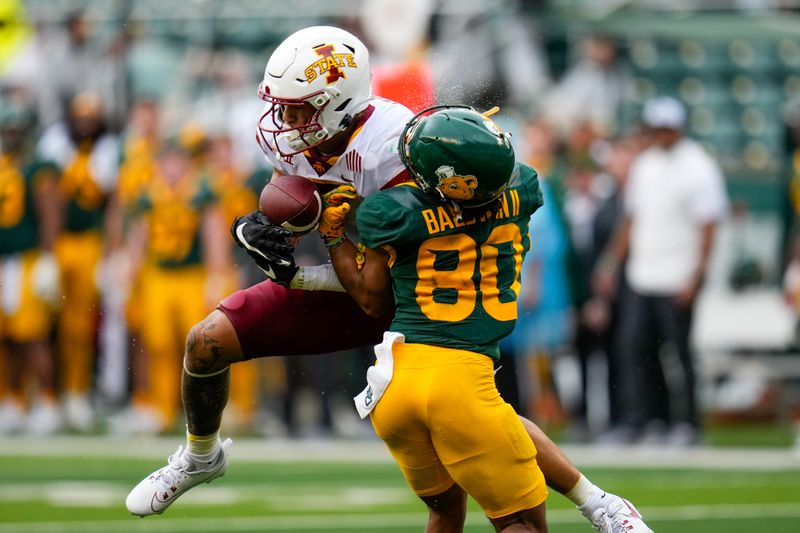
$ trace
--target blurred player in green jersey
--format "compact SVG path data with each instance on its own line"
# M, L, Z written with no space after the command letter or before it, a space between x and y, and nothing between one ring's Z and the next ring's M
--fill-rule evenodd
M55 390L53 354L49 338L55 308L62 295L58 264L52 251L60 228L60 200L57 189L59 170L53 163L36 158L33 149L35 118L32 111L23 105L9 101L0 111L0 358L3 347L8 347L7 358L0 370L0 391L0 435L25 429L34 434L51 434L61 429L62 421ZM26 391L26 383L35 385L32 391Z

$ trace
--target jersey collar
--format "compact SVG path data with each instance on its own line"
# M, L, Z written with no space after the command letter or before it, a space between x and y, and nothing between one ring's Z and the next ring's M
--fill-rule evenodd
M319 152L315 146L303 152L309 164L315 171L320 176L326 173L338 160L341 155L346 152L352 142L361 131L367 121L375 110L374 105L370 105L354 116L353 122L353 130L347 142L339 152L334 154L323 154Z

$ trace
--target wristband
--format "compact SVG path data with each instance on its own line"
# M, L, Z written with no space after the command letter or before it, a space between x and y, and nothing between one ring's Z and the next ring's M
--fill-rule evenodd
M325 247L329 250L333 249L344 243L347 239L343 236L333 238L326 238L322 239L324 240Z

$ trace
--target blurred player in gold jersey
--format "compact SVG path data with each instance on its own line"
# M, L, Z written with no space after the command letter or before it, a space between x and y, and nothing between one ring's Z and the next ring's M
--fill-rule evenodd
M256 172L249 175L237 166L234 160L232 143L229 137L222 135L210 139L208 147L208 167L212 182L212 186L219 200L222 217L227 225L237 217L250 212L258 208L258 197L266 179L263 173ZM232 392L231 401L225 412L226 424L234 431L246 430L252 427L259 393L259 361L249 361L231 371ZM249 258L236 246L231 243L228 247L231 269L226 275L223 295L250 285L245 269L235 269L236 265L251 265ZM277 359L269 363L283 371L283 360Z
M36 159L32 154L31 138L35 123L33 113L23 106L11 102L0 109L0 354L7 347L0 372L5 392L0 398L0 435L26 429L35 434L48 434L57 431L62 423L56 399L53 355L49 339L52 323L52 307L61 297L58 266L53 253L54 245L60 226L60 202L57 189L58 169L51 163ZM30 384L34 390L30 402L26 389ZM23 416L29 405L27 420Z
M106 132L101 101L94 93L81 93L74 97L69 105L67 121L53 126L45 132L40 142L39 149L42 156L56 162L64 170L58 186L66 199L62 232L56 244L55 250L61 269L64 288L64 303L58 326L59 373L67 422L73 429L87 431L93 427L93 415L89 401L96 350L95 340L99 313L99 293L95 278L103 247L102 227L108 198L116 185L119 159L119 149L116 137Z
M158 158L158 170L137 201L136 209L140 217L131 235L133 273L141 269L142 335L148 359L149 376L148 403L156 423L149 430L156 432L172 429L176 423L179 404L179 385L182 368L179 354L185 332L214 306L221 296L228 267L226 251L228 247L226 228L208 178L194 173L186 149L175 143L169 143Z
M131 277L130 253L126 248L128 235L135 223L135 214L137 203L157 172L157 159L160 148L160 109L154 100L143 99L134 103L130 113L128 129L123 140L122 161L119 171L118 185L111 202L107 231L107 244L109 248L109 290L120 291L129 348L128 358L132 377L132 394L130 407L109 421L112 432L120 434L136 433L154 423L154 418L149 413L147 357L141 336L143 316L140 276Z

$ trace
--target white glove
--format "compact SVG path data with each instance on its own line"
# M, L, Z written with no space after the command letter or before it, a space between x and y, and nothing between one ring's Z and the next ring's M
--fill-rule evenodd
M56 304L62 295L59 264L52 253L47 252L43 252L36 260L32 270L32 287L35 294L49 304Z

